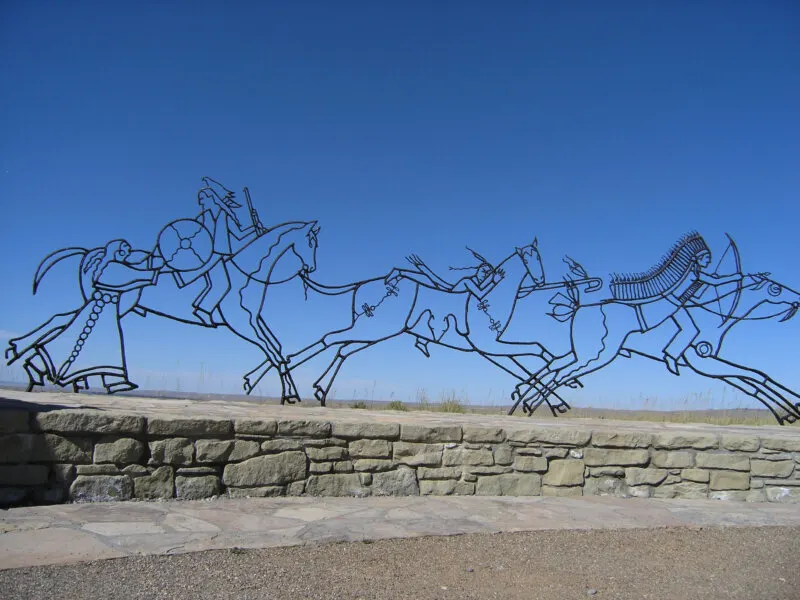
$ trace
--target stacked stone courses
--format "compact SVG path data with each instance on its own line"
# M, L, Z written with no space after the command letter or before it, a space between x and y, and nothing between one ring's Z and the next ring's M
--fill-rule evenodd
M78 501L197 499L213 497L424 495L600 496L711 499L753 502L800 502L800 437L790 431L784 436L739 435L675 430L659 433L595 429L577 422L550 427L510 418L508 428L463 424L417 424L338 420L334 411L322 419L241 419L149 417L70 408L43 412L4 410L0 422L0 505L7 506Z

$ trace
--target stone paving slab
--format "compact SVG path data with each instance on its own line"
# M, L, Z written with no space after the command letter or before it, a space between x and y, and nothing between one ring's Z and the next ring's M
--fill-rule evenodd
M296 498L255 498L194 501L95 503L16 508L0 512L0 569L79 562L136 555L169 554L228 548L256 548L439 535L532 531L539 530L741 526L800 526L800 505L727 503L711 500L624 499L605 497L561 498L545 497L446 497Z

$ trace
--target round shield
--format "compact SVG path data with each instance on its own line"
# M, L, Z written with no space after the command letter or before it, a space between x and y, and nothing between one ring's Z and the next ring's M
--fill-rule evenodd
M157 244L166 265L177 271L189 271L198 269L206 265L211 257L213 246L212 236L206 228L199 222L191 219L181 219L172 222L165 226L159 234Z

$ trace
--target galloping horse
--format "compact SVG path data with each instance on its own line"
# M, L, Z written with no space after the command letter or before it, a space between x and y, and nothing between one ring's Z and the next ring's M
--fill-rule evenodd
M286 282L299 275L305 276L316 269L317 235L320 229L316 221L285 223L269 229L234 254L228 270L231 285L219 305L222 324L235 334L259 348L265 355L264 360L244 376L243 390L249 395L261 379L274 366L278 368L282 388L281 403L293 402L300 399L279 342L261 315L268 286ZM144 289L137 305L145 314L149 312L190 324L207 326L193 314L191 301L197 290L179 289L172 279L162 277L156 285ZM174 311L175 301L168 301L177 294L183 300L178 311Z
M745 367L719 357L724 337L733 326L741 322L779 318L785 322L796 314L800 305L800 294L789 288L762 275L745 275L735 291L724 295L736 294L737 298L730 315L722 315L713 308L719 297L708 290L699 300L686 306L700 332L678 363L701 375L723 381L764 404L781 424L795 422L800 416L800 395L777 382L763 372ZM655 327L643 331L633 306L621 301L612 300L600 303L583 305L575 308L572 320L573 351L557 358L514 391L513 396L516 401L512 410L521 402L526 412L530 413L562 385L574 385L580 377L608 365L619 355L628 356L634 353L663 362L663 356L642 347L649 339L664 336L668 341L677 329L675 322L668 318ZM601 334L592 336L587 330Z
M323 406L334 380L346 358L379 342L407 333L417 338L417 347L427 353L428 342L467 352L476 352L523 382L532 375L519 361L518 357L533 356L548 361L553 356L538 343L505 342L500 339L512 316L517 300L544 283L544 273L536 242L514 252L500 263L495 271L503 270L504 276L484 298L480 299L469 293L448 292L402 276L379 277L340 287L325 286L304 277L306 284L313 290L328 296L347 294L352 296L348 326L324 335L319 341L289 356L291 370L331 347L337 348L334 358L314 384L315 396ZM436 318L432 307L437 305L447 306ZM433 327L436 320L444 326Z

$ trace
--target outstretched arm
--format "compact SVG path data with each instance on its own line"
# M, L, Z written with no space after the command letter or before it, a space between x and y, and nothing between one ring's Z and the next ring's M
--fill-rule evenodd
M707 273L701 271L698 277L698 280L703 283L715 286L723 285L729 283L741 281L743 277L741 273L736 273L731 275L723 276Z

